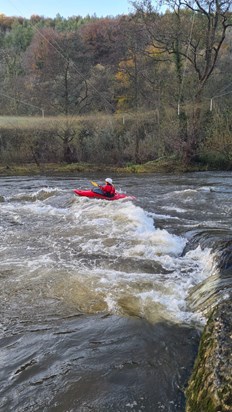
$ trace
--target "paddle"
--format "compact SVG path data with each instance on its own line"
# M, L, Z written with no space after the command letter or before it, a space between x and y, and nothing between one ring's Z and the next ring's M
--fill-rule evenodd
M90 181L91 184L96 187L100 187L99 186L96 182L92 181Z

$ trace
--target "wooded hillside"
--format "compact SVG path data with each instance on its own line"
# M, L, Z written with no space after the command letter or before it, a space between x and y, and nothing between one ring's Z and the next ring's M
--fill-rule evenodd
M33 16L29 19L0 15L0 163L19 162L95 162L109 164L142 163L162 157L174 157L185 163L201 162L217 168L232 168L232 24L231 1L168 1L169 9L162 13L154 8L155 1L143 0L134 3L134 13L114 18L103 18L74 16L66 19L58 14L55 19Z

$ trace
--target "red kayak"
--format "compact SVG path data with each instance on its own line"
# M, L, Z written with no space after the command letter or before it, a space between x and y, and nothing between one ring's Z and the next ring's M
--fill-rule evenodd
M116 194L112 197L109 197L95 192L92 190L79 190L75 189L74 192L76 195L91 198L103 199L111 201L113 200L117 200L126 198L131 199L135 199L135 197L126 195L127 194L119 193L114 193Z

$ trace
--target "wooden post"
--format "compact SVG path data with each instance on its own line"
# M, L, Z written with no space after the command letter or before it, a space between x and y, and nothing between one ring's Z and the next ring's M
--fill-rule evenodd
M211 98L210 101L210 111L212 111L213 107L213 98Z

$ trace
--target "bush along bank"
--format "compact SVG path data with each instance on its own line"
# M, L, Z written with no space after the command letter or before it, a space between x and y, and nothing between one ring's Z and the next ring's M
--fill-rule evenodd
M232 345L232 302L226 301L217 306L214 310L209 319L203 333L200 344L197 358L194 367L186 392L186 412L227 412L232 410Z
M34 164L38 168L42 168L47 164L94 164L102 167L106 166L123 168L127 167L129 172L153 172L157 171L168 172L174 170L180 171L199 170L232 170L232 148L230 143L219 140L219 135L214 135L218 146L213 145L213 136L203 142L191 151L189 147L191 141L184 144L179 134L178 124L173 121L171 131L166 117L157 129L157 121L150 113L140 113L136 120L132 114L126 117L119 114L104 116L97 115L72 118L65 118L57 117L40 119L32 117L23 118L17 117L13 120L1 119L4 124L0 128L0 164L7 166L29 164ZM231 139L231 133L227 139Z

